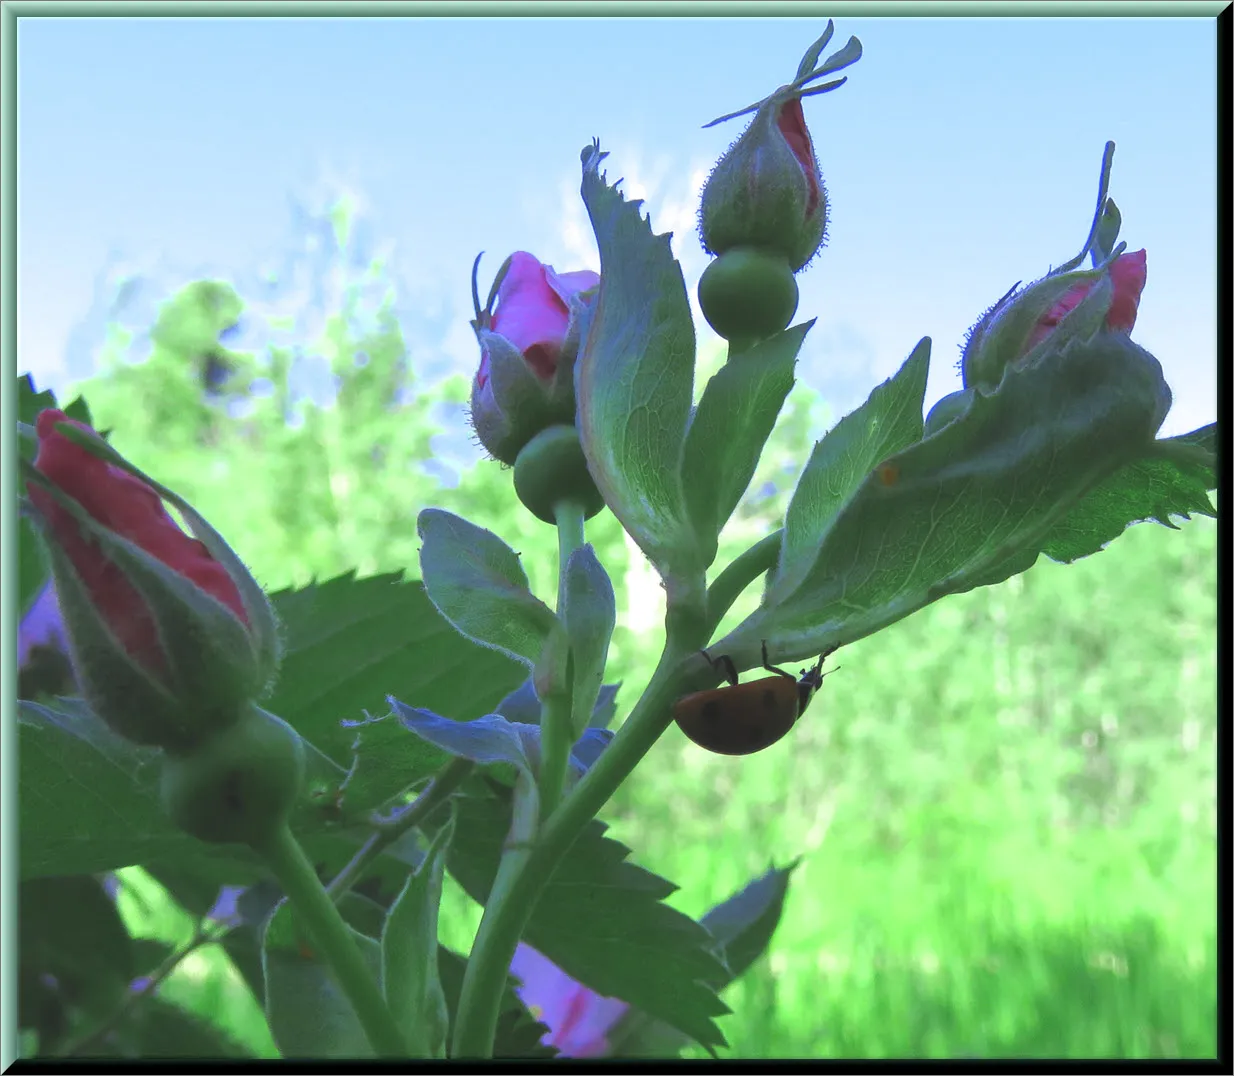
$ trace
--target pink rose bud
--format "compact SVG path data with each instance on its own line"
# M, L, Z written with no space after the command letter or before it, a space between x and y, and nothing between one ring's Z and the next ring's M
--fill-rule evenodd
M59 410L43 410L37 418L38 451L33 470L46 481L29 476L25 485L51 556L56 592L82 692L100 717L122 735L139 743L184 749L212 729L230 724L241 706L264 690L278 662L274 617L262 591L224 541L185 502L120 465L123 461L87 426L69 419ZM65 434L67 425L97 443L101 456ZM194 531L186 534L163 506L167 497Z
M805 123L801 98L836 89L845 79L806 89L808 83L859 60L862 46L855 38L821 65L816 61L835 29L830 22L824 35L808 50L799 67L797 78L754 106L722 118L715 123L752 111L756 114L746 130L718 162L702 193L699 221L702 248L716 257L736 248L752 248L782 257L795 274L814 257L824 240L828 216L828 201L811 137Z
M969 333L960 362L965 385L977 384L989 388L997 386L1007 365L1023 361L1038 348L1061 346L1074 339L1088 339L1099 333L1129 335L1134 326L1146 277L1146 250L1122 254L1102 268L1059 273L1048 276L1024 289L1013 289L981 318Z
M714 257L743 246L780 254L795 273L809 262L824 242L828 213L827 196L799 98L781 91L763 104L744 133L719 161L703 189L700 213L700 237L703 248Z
M581 321L600 276L587 270L559 274L527 252L516 252L505 262L497 276L486 307L482 311L472 275L476 317L472 324L481 346L481 362L473 385L471 405L473 425L482 444L495 459L513 465L521 449L539 432L551 425L573 425L575 417L573 367L580 343Z

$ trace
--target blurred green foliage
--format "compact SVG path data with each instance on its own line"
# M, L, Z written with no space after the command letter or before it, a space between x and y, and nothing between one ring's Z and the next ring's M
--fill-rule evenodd
M1134 527L1106 551L1068 567L1045 561L1003 584L948 598L837 655L840 668L792 735L761 754L735 760L704 753L671 728L604 813L639 863L684 887L671 901L696 916L767 868L803 854L771 951L725 994L735 1013L720 1022L736 1056L823 1057L965 1056L1198 1057L1216 1053L1216 524L1200 518L1174 532L1152 524ZM218 336L242 315L244 299L221 282L191 284L164 304L145 363L129 362L130 336L112 332L100 376L79 387L121 453L195 504L272 589L344 572L417 571L416 513L426 506L444 507L498 533L519 552L537 593L552 601L556 570L556 535L518 506L507 468L480 460L450 489L428 470L444 407L467 399L465 376L423 386L388 299L376 310L361 310L359 291L385 271L375 262L346 284L320 338L302 345L327 363L337 391L328 406L292 392L293 351L273 347L258 355L228 350ZM621 680L618 722L646 683L662 642L663 595L656 577L607 512L588 524L588 536L617 587L619 617L606 680ZM831 418L816 395L800 384L791 397L745 500L724 534L716 569L779 525L795 477ZM259 1015L231 996L247 989L230 972L214 994L180 988L176 1000L224 1023L235 1039L268 1056L270 1045ZM448 886L442 941L466 948L479 910ZM753 591L734 607L718 634L752 610ZM697 390L720 356L703 355ZM351 229L334 228L341 254Z

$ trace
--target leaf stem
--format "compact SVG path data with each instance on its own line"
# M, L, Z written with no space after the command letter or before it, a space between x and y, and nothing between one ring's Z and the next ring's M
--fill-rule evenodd
M471 760L454 757L446 764L414 802L407 806L390 818L380 821L376 830L329 884L325 891L335 903L358 882L363 873L378 856L424 819L449 798L476 767Z
M252 846L276 876L319 955L326 961L355 1012L377 1056L409 1056L408 1046L376 982L368 970L348 928L322 885L300 845L287 826L283 824L268 839Z
M716 577L708 589L707 612L707 639L709 640L735 601L757 577L774 568L777 562L784 533L782 529L764 538L737 557Z

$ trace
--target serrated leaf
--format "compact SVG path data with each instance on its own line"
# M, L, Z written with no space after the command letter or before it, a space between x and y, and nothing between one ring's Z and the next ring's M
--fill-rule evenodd
M752 480L761 452L794 381L795 360L805 336L814 323L813 319L764 340L729 361L708 382L688 430L681 465L681 475L687 508L705 567L715 560L718 536Z
M405 581L397 574L357 579L350 573L329 581L272 595L272 602L283 626L285 651L278 686L264 707L282 718L344 768L351 764L354 732L340 723L383 709L386 692L408 698L439 713L465 718L487 712L524 674L522 667L499 653L463 639L437 611L418 581Z
M1086 496L1118 470L1149 452L1170 395L1157 360L1125 337L1105 334L1052 351L1045 349L1030 363L1008 365L996 393L977 393L969 410L943 429L884 461L854 492L824 535L810 568L788 597L782 591L717 645L740 667L750 667L763 639L784 659L818 653L829 646L865 636L946 595L998 582L1032 564L1052 529Z
M668 235L655 235L639 211L640 201L628 201L598 172L602 155L597 143L583 151L582 195L596 236L601 265L601 281L587 334L575 366L579 433L590 472L607 505L662 575L691 574L703 570L686 520L679 468L692 398L695 343L693 322L681 268L672 255Z
M1150 456L1127 465L1101 483L1052 528L1045 540L1042 551L1053 560L1067 563L1100 551L1132 524L1152 520L1172 528L1171 515L1189 519L1191 513L1216 518L1208 492L1216 488L1215 455L1214 466L1181 463L1173 459ZM1215 450L1215 424L1165 441Z
M723 973L723 964L707 950L712 938L698 923L662 902L677 886L626 861L630 849L604 836L607 826L593 819L561 860L535 907L525 933L525 940L575 979L601 995L621 999L661 1019L710 1049L725 1042L713 1019L729 1010L706 984ZM459 798L456 833L446 865L472 899L483 904L487 899L511 824L509 796Z
M392 1015L404 1030L412 1057L444 1058L449 1017L438 971L438 918L444 872L444 855L453 834L452 818L436 834L419 868L410 875L401 893L389 910L381 937L382 965L382 987Z
M420 556L421 568L427 594L441 614L465 637L534 666L556 621L553 611L532 594L518 555L495 534L443 510L426 508L418 517L418 531L423 543Z
M846 503L881 461L922 439L922 405L929 369L930 339L922 339L895 375L874 389L862 405L839 421L814 448L787 509L779 565L770 582L766 601L770 603L791 592L814 563L820 542Z
M418 782L435 774L448 759L447 753L425 739L408 735L405 727L391 716L384 715L357 722L343 722L356 733L353 745L353 764L339 791L338 804L341 822L359 817L386 804Z
M591 720L602 683L610 643L616 620L615 594L610 579L597 558L591 545L587 544L571 552L566 565L563 593L562 619L568 636L572 666L572 707L574 736L580 736Z
M781 918L789 880L799 861L795 861L786 868L778 869L774 867L704 915L700 922L714 938L714 951L725 960L725 973L711 984L719 991L734 981L765 951ZM638 1010L631 1010L614 1030L610 1038L614 1056L633 1057L675 1057L690 1041L674 1029Z

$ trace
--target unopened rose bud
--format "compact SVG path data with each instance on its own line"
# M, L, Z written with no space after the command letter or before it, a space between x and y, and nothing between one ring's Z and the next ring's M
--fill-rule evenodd
M56 591L80 687L94 711L119 734L139 743L182 751L236 720L242 708L266 689L277 667L278 645L274 615L262 590L220 536L183 500L133 472L89 427L69 419L59 410L45 410L37 416L38 454L26 487L50 555ZM163 506L164 496L178 509L194 534L186 534ZM95 443L99 454L67 435L66 426Z
M487 306L481 311L476 293L476 318L472 323L481 347L481 363L473 384L471 403L472 424L481 443L494 458L512 465L523 447L539 432L552 425L575 423L575 409L573 368L580 344L581 321L600 278L591 270L559 274L526 252L517 252L508 259L498 274Z

